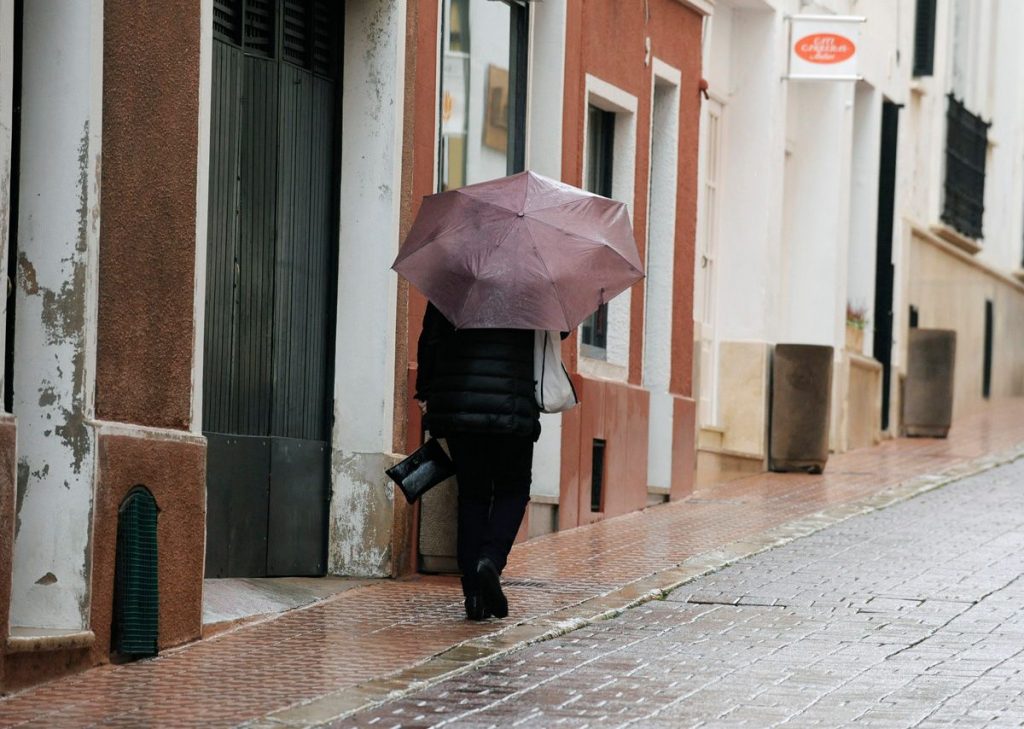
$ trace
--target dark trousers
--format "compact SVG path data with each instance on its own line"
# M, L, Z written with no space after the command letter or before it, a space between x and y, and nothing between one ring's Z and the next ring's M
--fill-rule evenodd
M499 571L503 569L521 524L529 498L532 475L533 441L527 438L493 435L459 435L449 437L447 441L455 467L458 485L458 563L463 575L463 590L468 595L477 593L475 570L478 559L485 556L491 559Z

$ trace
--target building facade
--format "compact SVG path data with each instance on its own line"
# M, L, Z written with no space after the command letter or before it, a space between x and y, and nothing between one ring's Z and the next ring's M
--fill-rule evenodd
M565 343L565 356L585 402L576 412L544 418L527 536L583 524L688 493L692 486L695 407L691 389L693 227L695 219L702 27L711 5L703 0L492 2L485 0L271 0L177 0L152 6L100 0L64 5L5 0L0 2L0 225L10 286L3 326L5 408L0 423L0 616L0 687L6 690L109 660L112 654L142 655L200 638L204 578L339 574L386 577L428 568L418 510L399 500L382 472L423 436L410 396L423 298L400 283L389 267L424 195L528 168L626 202L651 275L598 314ZM129 646L122 629L129 616L150 627L149 647ZM126 579L128 560L153 580L141 586ZM128 593L142 598L138 613L127 616Z
M1020 287L1013 277L1021 244L1021 153L1020 50L1011 37L1021 9L1015 3L900 0L896 2L851 1L717 0L703 46L710 99L703 107L695 303L699 425L698 482L711 483L765 470L768 460L772 350L776 343L823 344L834 348L829 441L833 452L862 447L901 433L901 384L907 370L908 329L915 326L954 329L958 333L955 413L966 413L993 397L1020 395L1021 352L1014 332L1019 323ZM858 19L857 79L808 81L788 78L792 16Z

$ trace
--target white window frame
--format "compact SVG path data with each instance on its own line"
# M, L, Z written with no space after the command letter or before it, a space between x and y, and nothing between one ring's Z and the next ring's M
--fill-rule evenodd
M615 114L615 131L612 182L612 197L626 204L632 221L635 196L638 100L636 96L589 73L585 76L585 95L582 109L583 119L587 120L587 109L590 105ZM628 378L630 347L631 291L625 291L608 303L607 361L586 356L580 348L578 370L586 376L625 382ZM582 180L587 178L588 125L585 121L582 141L583 159Z

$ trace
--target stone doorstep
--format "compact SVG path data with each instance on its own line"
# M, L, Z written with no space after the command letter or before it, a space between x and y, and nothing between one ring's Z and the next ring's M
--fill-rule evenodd
M490 635L472 639L456 645L414 666L280 710L242 725L250 729L263 729L271 727L312 727L339 720L475 669L528 646L558 637L600 621L614 618L634 607L656 599L661 599L692 580L719 570L737 561L805 537L856 516L873 512L1024 457L1024 447L1000 454L981 457L952 467L939 474L922 475L859 500L826 509L690 558L678 565L637 580L621 588L510 626Z

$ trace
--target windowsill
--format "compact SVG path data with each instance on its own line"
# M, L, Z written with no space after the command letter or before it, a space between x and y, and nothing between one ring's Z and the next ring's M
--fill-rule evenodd
M1015 270L1012 275L1020 282L1024 283L1024 268L1020 268Z
M620 382L625 382L628 378L628 371L627 367L610 363L606 361L589 357L581 352L578 363L578 370L581 375L589 377L593 379L599 379Z
M982 250L982 246L977 240L966 236L945 223L938 223L930 226L930 231L943 240L972 255L976 254Z

